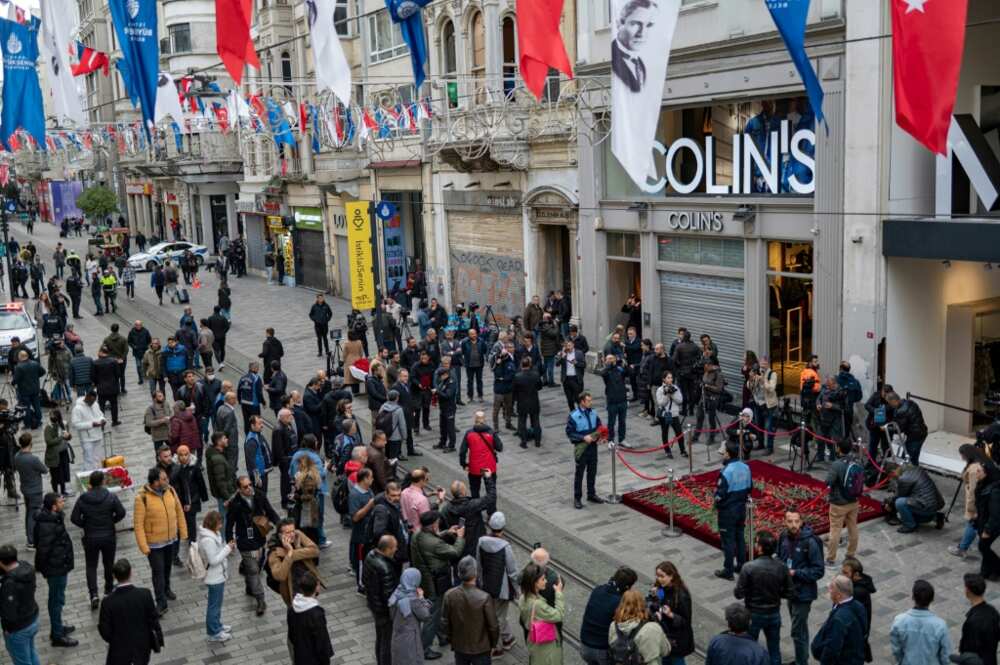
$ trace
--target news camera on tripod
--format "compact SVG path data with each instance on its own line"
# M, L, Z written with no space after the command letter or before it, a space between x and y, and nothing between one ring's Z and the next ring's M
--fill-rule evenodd
M16 479L14 464L14 458L17 452L16 437L26 414L26 408L18 406L11 412L7 399L0 398L0 480L2 480L7 497L14 500L15 509L18 504L18 495L15 483Z

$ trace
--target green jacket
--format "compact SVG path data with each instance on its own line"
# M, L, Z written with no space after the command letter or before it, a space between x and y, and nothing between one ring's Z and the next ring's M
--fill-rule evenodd
M142 367L145 378L150 379L164 379L164 360L162 354L162 349L158 349L148 348L142 359Z
M663 630L656 621L648 621L641 624L635 620L630 620L620 624L612 623L609 627L609 644L615 642L618 636L616 628L620 630L626 637L630 634L632 630L638 628L634 641L645 665L658 665L670 652L670 644Z
M51 469L59 466L61 452L67 449L67 442L62 436L62 431L56 426L50 423L45 426L44 431L44 438L46 446L45 450L44 461L45 465Z
M111 355L118 359L123 359L127 357L129 350L128 344L126 338L117 332L109 335L103 340L103 345L107 347Z
M556 590L555 597L555 606L550 606L541 596L533 594L520 599L520 622L525 631L529 630L532 619L532 612L534 608L534 620L552 623L559 623L565 621L565 605L563 593ZM544 644L527 644L530 665L563 665L562 641L558 637L555 641Z
M449 544L438 534L422 530L413 537L410 546L410 561L421 573L421 587L424 591L426 598L432 600L448 589L437 590L435 580L442 575L446 575L449 581L451 565L458 561L463 554L465 542L463 538L456 538L454 544Z
M216 499L229 500L236 492L234 472L223 452L219 452L215 447L209 447L205 454L205 461L211 495Z

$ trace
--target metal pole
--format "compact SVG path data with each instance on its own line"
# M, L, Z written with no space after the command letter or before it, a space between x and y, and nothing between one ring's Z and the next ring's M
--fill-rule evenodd
M744 441L745 433L744 426L741 418L739 418L738 425L739 457L741 461L745 461L746 457L745 452L745 445Z
M606 503L611 504L621 504L622 498L617 492L617 452L618 444L613 442L609 442L608 446L611 453L611 466L612 470L611 483L611 494L606 497Z
M674 522L675 502L675 474L672 468L668 467L668 489L670 493L669 512L669 521L668 526L661 530L661 533L664 537L671 538L682 536L682 532L675 528Z
M6 260L7 277L9 289L8 291L9 301L14 303L14 286L12 272L12 266L9 248L9 228L8 215L6 209L6 197L0 197L0 227L2 229L4 246L4 253Z
M684 439L688 448L689 470L689 474L693 476L693 427L690 423L685 425L684 430Z
M754 512L754 503L752 498L748 497L747 504L747 523L749 527L749 538L746 544L747 550L747 561L753 560L754 544L755 535L753 518Z
M800 415L800 438L799 455L801 462L800 472L804 474L806 470L807 443L806 439L807 433L805 425L805 415L804 412Z

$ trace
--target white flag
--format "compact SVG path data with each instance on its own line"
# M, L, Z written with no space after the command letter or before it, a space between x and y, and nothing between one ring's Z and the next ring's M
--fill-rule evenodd
M177 87L170 73L162 71L158 75L154 119L156 123L169 116L183 128L184 116L180 101Z
M80 95L70 68L68 53L71 43L73 12L59 0L41 0L42 53L50 75L48 83L52 109L60 125L66 118L80 127L87 126L88 120L83 110Z
M670 52L679 12L681 0L612 0L612 42L611 51L612 73L612 151L631 178L644 190L649 188L648 179L658 180L653 154L653 147L662 104L662 98Z
M340 42L335 23L335 0L306 0L318 90L331 89L344 106L350 104L351 78L351 71Z

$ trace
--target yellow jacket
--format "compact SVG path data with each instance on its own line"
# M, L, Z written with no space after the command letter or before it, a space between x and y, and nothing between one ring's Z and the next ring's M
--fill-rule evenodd
M183 508L173 488L168 486L161 496L146 484L136 495L134 506L134 531L137 545L143 555L148 555L152 545L157 545L188 537L186 521L183 514Z

